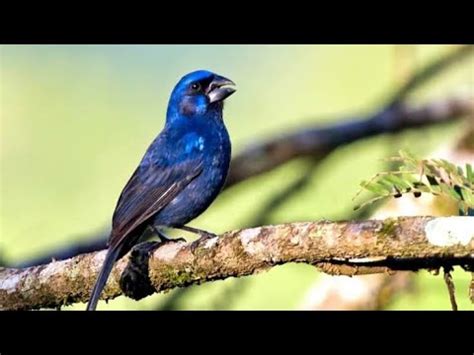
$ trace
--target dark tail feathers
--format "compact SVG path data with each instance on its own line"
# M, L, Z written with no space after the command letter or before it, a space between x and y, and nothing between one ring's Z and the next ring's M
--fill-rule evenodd
M95 284L90 298L87 306L86 310L91 311L96 309L97 305L99 299L103 289L105 286L109 276L112 270L116 260L120 252L120 247L113 247L108 249L105 259L104 263L100 272L97 280Z

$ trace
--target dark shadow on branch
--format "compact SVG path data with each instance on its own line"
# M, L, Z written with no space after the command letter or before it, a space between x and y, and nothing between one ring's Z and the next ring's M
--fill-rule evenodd
M57 249L52 251L45 255L42 255L32 259L30 259L20 263L11 265L11 267L23 268L38 265L48 264L53 260L63 260L68 259L77 255L102 250L106 248L108 234L103 233L84 241L79 242L76 244L71 244Z

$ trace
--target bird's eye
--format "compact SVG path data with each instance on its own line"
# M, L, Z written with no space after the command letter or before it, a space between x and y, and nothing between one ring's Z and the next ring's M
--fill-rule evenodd
M194 83L191 85L191 89L194 91L196 91L200 90L201 86L199 83Z

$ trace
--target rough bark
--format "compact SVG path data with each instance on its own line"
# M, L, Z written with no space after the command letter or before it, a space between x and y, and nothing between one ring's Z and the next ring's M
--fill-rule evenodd
M214 280L250 275L274 266L290 262L301 262L314 265L327 273L339 275L353 275L404 270L434 269L459 265L469 270L474 267L474 217L406 217L394 219L345 222L332 222L326 221L293 223L232 231L215 238L200 242L194 250L188 243L182 242L164 244L151 253L148 263L149 282L154 292L158 292ZM105 256L105 251L76 256L71 259L23 269L0 268L0 308L5 309L32 309L54 307L87 300ZM129 260L128 255L117 263L102 295L104 300L121 296L120 280Z

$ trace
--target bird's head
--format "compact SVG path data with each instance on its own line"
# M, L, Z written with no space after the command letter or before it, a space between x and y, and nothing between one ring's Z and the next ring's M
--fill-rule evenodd
M204 117L209 113L214 117L213 113L220 117L223 109L223 100L233 94L236 90L228 85L236 85L231 80L211 72L203 70L199 70L190 73L181 78L172 92L168 106L167 121L173 121L180 118L186 118L190 119Z

